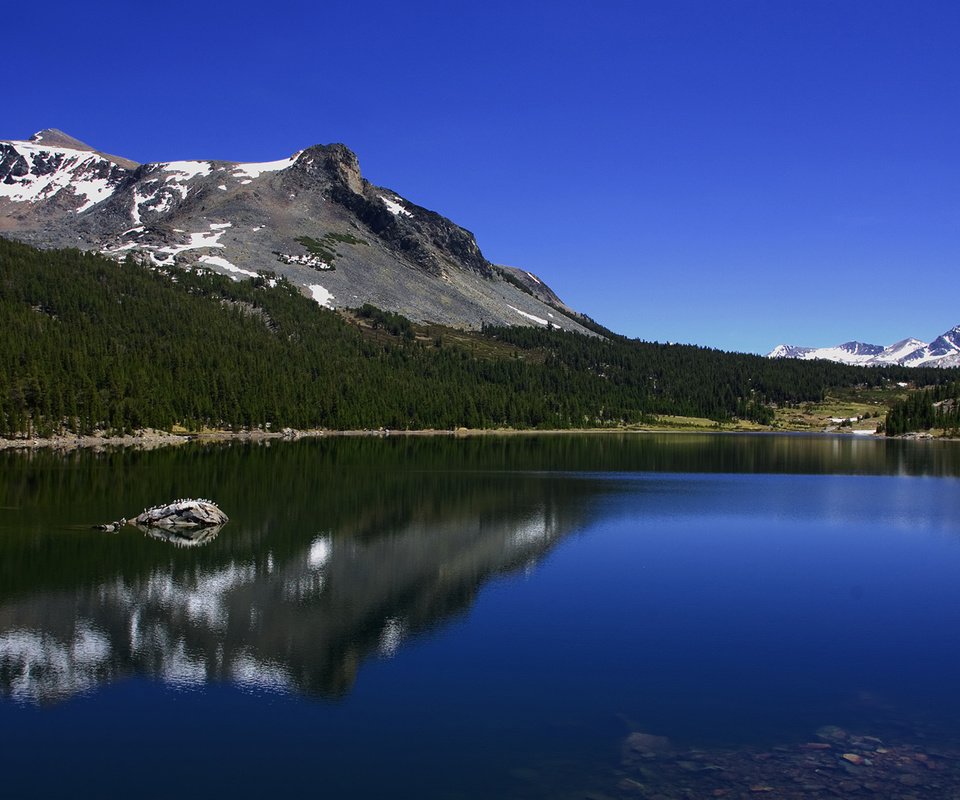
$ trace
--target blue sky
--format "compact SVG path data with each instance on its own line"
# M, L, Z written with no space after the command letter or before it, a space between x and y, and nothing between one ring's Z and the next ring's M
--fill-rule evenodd
M58 127L100 149L143 161L203 158L274 160L314 143L343 142L358 153L365 176L472 229L488 259L536 271L569 303L619 332L649 340L689 342L732 350L764 352L780 342L825 346L856 338L884 345L909 335L929 340L960 321L960 54L960 4L952 2L885 2L881 0L672 0L668 2L450 2L183 3L48 2L32 8L21 2L5 9L0 66L7 79L0 138L24 138L42 127Z

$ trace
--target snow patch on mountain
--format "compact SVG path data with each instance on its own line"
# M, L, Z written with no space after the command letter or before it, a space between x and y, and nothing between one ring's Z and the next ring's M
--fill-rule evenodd
M131 218L137 225L143 221L142 216L145 211L158 216L164 214L172 208L175 196L174 192L180 195L181 200L185 198L188 188L177 184L170 186L163 182L155 181L142 184L134 187Z
M146 251L153 262L160 265L167 266L173 265L176 256L186 251L209 248L224 248L223 244L219 241L227 228L231 227L231 223L210 224L210 231L189 233L187 242L180 244L157 247L145 244L138 244L139 249ZM128 249L127 244L108 252L114 253ZM244 272L231 264L232 271ZM256 273L248 273L254 276Z
M174 161L172 162L163 162L157 165L157 169L167 175L162 184L157 190L156 197L161 192L164 186L178 193L181 201L185 200L192 188L187 184L194 179L206 177L211 174L212 170L210 162L204 161ZM169 198L162 203L164 212L170 208Z
M225 258L218 256L203 255L198 260L204 264L222 269L230 273L252 277L258 277L257 273L252 271L240 268L233 264Z
M508 308L509 308L522 316L535 322L541 325L545 326L549 323L547 319L541 318L523 311L513 306L508 304Z
M174 161L172 162L161 162L158 166L164 171L172 174L168 181L172 181L183 182L199 176L208 176L211 172L211 164L207 161Z
M210 232L201 232L189 234L190 239L188 243L181 245L177 245L160 248L160 252L165 252L173 255L189 250L201 248L221 248L224 246L218 241L223 234L223 231L214 233Z
M380 199L383 201L387 208L394 216L398 216L402 215L407 217L411 217L414 215L399 202L399 198L394 198L392 199L380 194Z
M86 199L85 203L76 210L78 214L95 205L110 196L114 190L109 181L105 179L74 180L71 188L75 194Z
M270 162L254 163L240 163L233 167L232 171L233 177L255 179L259 177L266 172L271 172L283 170L295 163L302 151L299 152L288 158Z
M334 297L331 293L319 284L309 284L307 287L311 293L312 298L321 306L332 310Z

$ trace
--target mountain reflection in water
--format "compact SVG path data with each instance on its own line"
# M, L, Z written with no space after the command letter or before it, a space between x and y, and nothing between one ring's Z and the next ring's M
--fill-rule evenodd
M224 680L261 689L300 691L332 698L349 692L361 664L371 656L390 657L406 639L468 610L483 582L536 561L558 540L583 523L584 497L597 489L584 481L561 487L535 474L422 470L405 447L370 440L346 443L351 454L339 452L345 444L305 443L300 459L276 448L248 447L239 458L236 449L68 456L65 463L53 456L7 457L7 497L23 516L38 515L26 532L4 532L0 610L0 690L16 700L40 703L59 700L126 676L141 675L184 686ZM135 462L125 469L122 496L139 495L138 473L150 484L198 482L232 514L229 526L177 544L205 544L189 553L162 546L155 532L128 527L115 534L61 529L110 504L114 515L146 503L134 497L119 500L96 482L118 456ZM42 504L66 483L87 483L79 509L75 497L60 507ZM43 552L42 564L33 559L38 548Z
M850 473L960 475L957 449L928 442L893 442L807 436L751 437L711 436L552 436L536 437L336 439L265 445L192 446L151 452L1 453L0 468L0 691L15 699L40 703L62 699L126 676L145 676L184 686L219 681L333 697L348 693L364 660L393 655L405 640L468 611L485 581L540 559L559 539L587 525L600 494L624 490L599 478L605 472ZM176 548L128 527L116 535L89 531L89 523L130 514L161 499L186 495L214 497L232 518L226 529L199 537L205 546Z

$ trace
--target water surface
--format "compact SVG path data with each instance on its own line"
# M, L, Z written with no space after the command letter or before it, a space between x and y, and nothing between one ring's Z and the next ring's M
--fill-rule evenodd
M623 780L656 781L623 758L625 737L636 730L670 738L673 749L751 753L801 745L829 724L900 746L948 753L960 736L958 624L960 620L960 449L951 443L878 441L837 437L696 435L552 436L467 439L345 439L100 453L0 453L0 759L14 796L64 795L82 784L105 796L128 791L154 798L184 791L247 796L306 791L328 797L422 797L426 798L646 796ZM217 500L232 519L215 538L189 548L128 529L113 535L88 527L184 495Z

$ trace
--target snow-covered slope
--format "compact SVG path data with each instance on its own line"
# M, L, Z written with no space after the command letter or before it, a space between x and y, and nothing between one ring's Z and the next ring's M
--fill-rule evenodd
M914 338L908 338L886 347L881 355L882 360L886 363L904 364L914 356L916 352L927 346L924 342ZM919 360L915 358L912 360Z
M362 177L357 157L342 144L317 145L278 160L256 164L201 159L142 164L102 153L58 130L41 131L28 141L0 141L0 233L40 247L77 247L166 267L209 269L239 279L268 271L286 277L319 303L334 308L371 304L418 321L477 328L483 325L548 325L584 332L579 314L561 302L536 275L487 262L470 231L388 189L372 185Z
M779 344L766 356L770 358L793 358L802 359L807 358L809 353L814 352L816 348Z
M833 347L814 348L780 344L766 356L770 358L824 359L847 364L874 366L898 365L911 367L920 366L951 367L960 365L960 325L941 335L929 344L914 338L908 338L885 347L853 341Z
M54 213L81 213L111 196L126 176L128 171L104 156L86 147L60 147L42 143L43 135L43 131L27 142L0 142L0 213L27 203L31 210L48 208ZM0 225L0 230L10 227Z
M960 366L960 326L957 326L942 334L929 344L922 343L905 357L904 363L909 366L928 365L943 366Z

